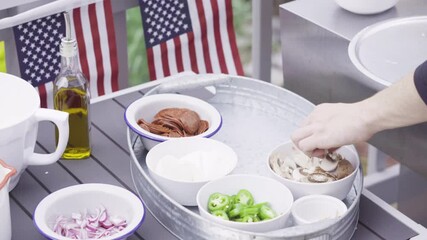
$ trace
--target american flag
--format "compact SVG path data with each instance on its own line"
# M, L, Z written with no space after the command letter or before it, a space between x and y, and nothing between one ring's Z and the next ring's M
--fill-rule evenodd
M70 15L72 36L77 39L79 61L82 72L88 78L90 85L91 96L94 97L113 92L118 90L118 65L113 18L111 4L110 0L106 0L100 2L74 9ZM56 14L25 23L14 27L14 32L18 58L20 65L21 78L31 83L39 92L42 107L53 108L53 82L60 70L60 64L59 45L61 40L65 35L65 20L62 13Z
M147 50L148 67L151 80L157 79L184 71L192 71L198 73L222 73L234 75L244 75L237 46L233 23L233 13L231 0L139 0L144 32L145 42Z

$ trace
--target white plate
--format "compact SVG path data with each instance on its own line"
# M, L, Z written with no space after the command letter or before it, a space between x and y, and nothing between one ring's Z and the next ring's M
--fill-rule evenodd
M377 23L366 28L356 34L349 44L348 53L351 60L358 70L377 83L382 88L387 87L415 69L418 65L427 60L427 16L420 16L418 17L401 18L389 20Z

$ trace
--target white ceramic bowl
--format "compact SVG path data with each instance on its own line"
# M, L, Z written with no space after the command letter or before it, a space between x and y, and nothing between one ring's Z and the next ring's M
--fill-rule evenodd
M328 219L337 219L343 216L347 211L347 206L340 200L334 197L326 195L310 195L299 198L295 201L292 207L291 211L294 222L297 225L301 225L308 224Z
M208 138L216 134L222 126L222 117L215 107L208 103L200 99L186 95L174 94L157 94L155 95L145 96L135 101L129 105L125 112L125 116L124 117L127 124L133 131L140 135L144 146L149 150L157 144L159 143L173 138L163 136L152 133L140 127L136 122L141 118L150 123L153 121L155 115L161 110L167 108L187 108L196 112L202 120L206 120L209 124L209 128L204 132L196 136L206 137Z
M351 188L359 168L360 161L356 149L352 146L343 146L336 151L340 154L351 163L355 170L348 176L338 180L330 182L320 183L314 183L300 182L283 177L278 174L274 172L270 166L270 157L279 154L282 156L292 155L299 151L294 145L292 141L287 141L273 149L269 155L266 161L267 168L273 177L278 180L290 189L296 199L297 199L303 196L317 194L325 195L329 195L335 197L339 199L344 199L347 195Z
M163 191L178 203L187 206L197 206L196 197L197 193L200 188L209 181L226 175L232 172L236 166L238 159L237 155L232 148L221 142L213 139L196 137L190 138L178 138L169 140L161 143L152 148L148 153L146 157L146 162L150 175ZM167 166L167 161L163 158L168 156L173 157L170 161L176 161L177 163L170 162ZM188 160L188 156L193 156L192 160ZM172 170L174 174L167 174ZM180 160L185 158L189 161Z
M250 175L241 174L237 175L231 175L209 182L200 189L197 195L197 203L199 210L201 216L205 218L223 225L241 230L256 232L264 232L276 230L288 226L288 222L292 205L294 199L290 190L285 186L279 182L271 178L255 175ZM210 214L207 209L208 200L210 195L217 192L229 195L236 194L240 189L245 189L251 192L254 198L255 203L268 202L270 206L278 215L276 218L264 221L247 223L237 222L225 220Z
M117 216L126 219L128 225L122 230L109 237L105 237L100 239L124 239L129 236L140 227L145 217L145 209L140 199L133 193L121 187L107 184L102 184L93 183L89 184L83 184L71 186L61 189L50 194L41 201L36 208L34 215L34 222L40 233L49 239L68 239L54 232L52 229L57 217L61 215L68 218L74 213L81 213L86 209L91 212L102 206L106 207L107 213L111 216Z
M335 1L339 6L348 11L358 14L374 14L383 12L395 6L398 1L399 0L345 0L335 0Z

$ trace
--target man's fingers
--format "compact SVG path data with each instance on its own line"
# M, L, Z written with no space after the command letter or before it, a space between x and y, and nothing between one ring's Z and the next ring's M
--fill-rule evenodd
M301 140L306 138L312 135L313 133L313 129L311 126L308 126L300 128L296 130L295 130L291 136L291 140L298 146L298 144Z
M312 152L320 147L316 144L319 141L313 136L309 136L299 141L297 147L302 151L307 153Z
M319 148L312 151L311 156L312 157L317 157L321 158L325 156L328 152L333 152L337 150L338 148L334 147L336 148L331 148L327 150L323 149L319 149Z
M325 152L327 152L323 149L316 149L312 151L311 156L312 157L317 157L321 158L325 156Z

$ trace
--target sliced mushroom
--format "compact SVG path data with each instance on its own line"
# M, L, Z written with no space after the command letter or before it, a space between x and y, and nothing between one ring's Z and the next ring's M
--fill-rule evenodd
M329 160L330 161L339 161L344 159L339 153L335 152L329 152L325 155L325 159Z
M354 171L354 167L353 166L348 160L344 159L340 161L339 160L336 171L334 173L338 180L344 178L349 175Z
M335 178L329 174L320 172L314 172L316 173L312 173L307 176L308 181L315 183L321 183L330 182L335 180Z
M281 171L281 164L279 164L280 159L278 158L270 157L269 161L271 169L275 172L279 174Z
M305 170L307 169L301 168L297 168L293 170L292 175L293 180L301 182L307 182L307 176L310 174Z
M303 168L310 168L312 164L310 161L310 158L306 156L303 152L299 152L293 156L293 160L295 163L297 165Z
M293 179L292 174L293 170L292 169L288 167L284 167L284 169L282 169L281 176L291 180Z
M286 163L286 161L284 161L276 155L277 156L271 156L269 160L270 165L271 169L279 175L285 178L293 180L292 175L293 168L292 168L284 163Z
M270 165L274 172L281 176L295 181L304 182L309 182L318 183L334 181L345 177L352 173L354 169L350 162L337 153L329 153L323 158L309 157L297 149L293 149L293 155L289 155L289 153L281 152L280 151L273 154L270 159ZM276 162L273 165L272 161Z
M334 171L337 167L339 161L336 161L329 158L325 158L320 161L319 166L322 170L329 172Z

